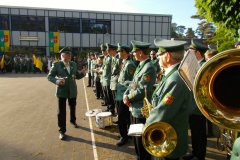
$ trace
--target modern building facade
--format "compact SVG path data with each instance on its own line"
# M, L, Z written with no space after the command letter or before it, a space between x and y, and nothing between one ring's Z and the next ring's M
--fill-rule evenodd
M105 12L95 11L53 9L38 8L0 6L0 30L5 31L9 30L9 38L10 47L21 46L33 46L49 55L52 50L50 43L52 42L58 45L53 47L62 48L60 47L69 46L73 48L73 51L79 51L86 48L98 48L101 43L110 43L115 44L119 43L130 44L130 40L136 39L140 41L151 42L152 44L151 48L155 48L153 41L155 37L161 37L170 40L172 15L128 13ZM55 38L50 38L50 32L55 34L58 36L52 36Z

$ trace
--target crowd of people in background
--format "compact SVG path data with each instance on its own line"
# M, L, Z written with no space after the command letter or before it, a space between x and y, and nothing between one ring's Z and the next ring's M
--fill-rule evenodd
M46 74L48 73L51 67L53 62L58 61L59 61L59 58L51 56L36 56L36 58L42 62L41 68L34 64L34 56L36 55L31 56L23 55L16 55L12 57L11 57L6 54L2 54L4 55L0 55L0 74L11 73L13 72L17 74L18 73L22 73L20 74L27 73L42 73L42 72ZM84 67L82 66L86 66L87 62L86 58L84 58L73 56L72 59L72 61L76 63L79 71L80 70Z

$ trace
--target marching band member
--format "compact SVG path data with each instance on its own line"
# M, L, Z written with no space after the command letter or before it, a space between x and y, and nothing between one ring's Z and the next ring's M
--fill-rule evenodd
M136 60L140 62L134 74L133 79L133 87L127 89L124 94L123 99L124 104L130 107L131 113L131 124L138 124L140 123L145 124L146 120L144 116L143 116L141 112L141 108L143 107L143 100L145 96L144 92L145 90L144 86L146 85L147 86L148 100L152 99L150 98L153 86L155 82L156 77L156 73L155 68L150 59L148 53L149 47L151 43L144 42L132 40L131 42L133 47L134 55L136 59ZM133 137L136 154L139 160L149 160L151 159L151 155L144 149L142 142L142 138L140 135L139 137L135 136Z
M130 47L124 44L122 44L118 43L118 48L119 58L122 59L123 64L122 65L118 80L117 88L116 101L118 101L119 106L118 109L118 125L120 134L120 138L118 142L116 144L117 146L121 146L127 143L128 141L128 136L127 134L128 130L128 126L130 119L130 114L128 106L123 102L123 95L127 88L126 87L123 83L125 82L123 81L132 81L132 80L136 67L134 63L130 58L129 56L131 49Z
M180 41L168 40L157 38L154 41L155 45L159 47L158 56L160 67L164 68L165 72L165 75L161 82L155 90L152 96L152 104L153 108L150 112L150 114L146 121L146 126L147 126L155 122L159 122L160 121L168 123L175 129L177 136L177 145L173 152L166 156L164 160L179 160L180 156L186 154L188 147L188 117L190 102L192 95L185 83L181 78L178 73L178 68L180 63L184 56L184 47L185 41Z

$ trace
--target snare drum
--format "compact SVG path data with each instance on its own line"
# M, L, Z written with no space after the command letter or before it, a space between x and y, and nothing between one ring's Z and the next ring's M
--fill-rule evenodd
M96 116L95 125L100 128L105 128L107 126L111 126L112 124L112 115L111 117L112 113L110 112L100 112L102 113L98 113Z

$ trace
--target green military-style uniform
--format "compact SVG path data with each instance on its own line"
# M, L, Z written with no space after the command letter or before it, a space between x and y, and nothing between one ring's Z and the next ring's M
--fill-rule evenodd
M112 58L108 55L104 57L104 59L102 69L102 78L101 76L102 80L102 86L110 86L111 72L111 64Z
M77 71L77 67L75 63L70 61L69 64L70 68L70 72L69 74L62 60L59 61L55 62L54 62L48 75L48 80L55 84L56 84L57 77L67 77L65 80L65 84L66 85L62 86L57 85L56 91L56 95L57 97L66 98L73 98L77 96L77 86L75 80L76 79L80 79L84 77L84 74L80 73Z
M238 137L235 141L233 145L231 159L229 160L240 160L240 155L239 157L240 153L240 137Z
M88 56L89 56L87 60L87 66L88 72L87 70L88 74L88 83L87 87L91 87L91 83L92 77L91 72L92 68L91 67L91 63L92 59L89 57L93 54L91 53L89 53Z
M118 126L120 135L120 139L117 143L118 146L122 146L123 145L128 141L128 137L127 135L128 131L128 127L130 123L130 113L129 108L128 106L124 104L123 99L124 92L125 92L127 88L126 85L128 85L123 82L128 81L132 81L132 80L136 67L134 63L130 58L129 55L130 50L131 52L131 48L128 46L127 45L118 43L118 53L121 54L122 54L123 61L119 75L117 86L117 91L115 100L118 102Z
M152 104L153 108L150 113L149 117L147 118L146 125L147 126L155 122L165 122L171 125L175 129L177 136L177 143L176 147L173 152L166 156L168 158L178 158L186 153L188 149L188 117L190 102L192 95L190 91L184 82L181 78L178 73L179 62L174 64L165 70L165 75L161 82L155 90L152 96ZM182 58L184 53L184 47L185 41L179 41L165 40L157 37L154 41L155 45L159 47L159 52L168 52L170 53L176 51L182 51Z
M117 86L119 74L120 70L121 70L120 67L122 63L122 60L116 56L113 58L112 57L111 69L111 73L110 88L112 90L117 90Z
M46 74L47 72L48 62L45 56L42 60L43 66L42 65L42 69Z
M28 58L27 57L26 64L26 65L28 73L32 72L31 71L32 59Z
M94 75L93 69L95 69L95 66L97 62L96 59L92 59L91 62L91 74L92 84L91 82L92 86L95 86ZM91 53L93 54L90 55L95 57L95 54Z
M134 62L129 58L128 58L123 62L122 66L123 65L119 75L117 87L117 92L116 99L114 100L122 101L123 99L123 95L124 93L127 89L124 83L124 81L132 81L134 73L135 73L136 67Z
M58 97L58 123L60 135L59 137L62 141L65 131L66 133L66 101L68 98L68 102L70 110L70 122L75 126L73 127L77 127L76 122L76 117L75 113L76 107L76 102L77 92L78 94L77 88L76 79L80 79L84 77L85 76L82 72L78 72L76 63L70 61L67 63L62 60L61 60L57 62L54 62L51 68L47 77L48 80L53 83L56 84L56 97ZM71 50L70 47L65 47L59 51L59 53L64 54L71 54ZM63 78L65 79L65 83L66 84L62 85L59 84L61 80L57 79L58 78Z
M16 56L15 58L14 56L13 67L15 71L15 73L18 73L19 69L19 60Z
M146 57L146 59L141 61L135 71L132 82L132 86L125 91L124 96L127 96L131 104L130 109L131 111L130 115L131 119L131 124L136 124L140 123L145 124L146 118L142 115L141 110L142 106L143 108L143 100L145 96L145 87L143 86L147 86L146 91L147 89L147 97L150 102L151 98L151 95L153 86L155 82L156 77L156 73L155 68L150 59ZM137 159L151 159L151 155L144 149L142 142L142 136L138 137L134 136L133 138L134 140L135 150L137 155ZM131 40L131 43L133 47L134 54L139 54L140 51L147 56L148 49L151 44L152 43L143 42L139 41Z
M190 154L191 158L194 158L195 157L200 160L205 160L207 142L206 129L206 119L199 109L195 101L194 97L193 97L192 97L190 106L189 117L189 125L191 130L192 148L192 153ZM197 52L195 53L189 53L191 54L195 54L198 52L200 52L202 56L202 58L204 58L204 53L209 49L204 45L202 44L197 42L196 40L192 39L191 42L191 44L189 48L191 52ZM206 61L203 59L198 62L201 65ZM188 155L184 155L183 158L188 157L190 156ZM192 95L193 96L193 92Z
M141 110L141 109L143 105L143 100L145 96L145 89L144 87L146 84L147 88L147 97L150 102L151 98L152 88L155 82L156 77L156 73L154 65L152 64L150 59L145 60L142 64L140 63L135 72L133 79L133 83L135 83L134 87L131 89L127 89L125 93L123 94L127 94L132 105L132 113L133 117L140 118L146 118L142 115Z
M160 68L158 59L155 57L152 59L151 58L151 62L154 64L156 71L157 75L160 71Z

